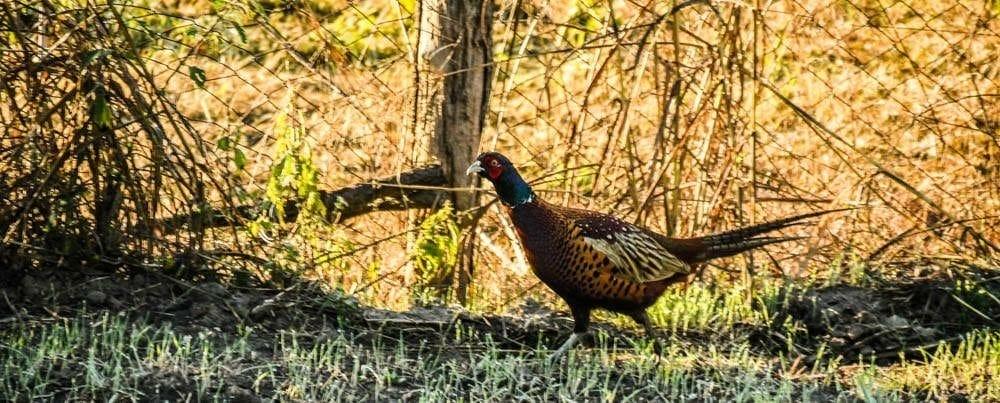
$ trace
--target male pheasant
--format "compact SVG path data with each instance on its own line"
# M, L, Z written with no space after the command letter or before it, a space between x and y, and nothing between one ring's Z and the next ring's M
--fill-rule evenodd
M588 332L591 310L599 308L627 315L643 326L648 336L653 334L646 311L664 292L668 286L687 277L692 265L767 245L799 238L757 236L765 233L798 224L803 220L838 210L809 213L707 236L692 238L671 238L602 213L553 205L540 199L523 179L507 157L495 152L487 152L478 156L465 173L479 175L492 183L515 228L533 271L537 277L568 304L575 322L574 332L549 360L554 360L566 352Z

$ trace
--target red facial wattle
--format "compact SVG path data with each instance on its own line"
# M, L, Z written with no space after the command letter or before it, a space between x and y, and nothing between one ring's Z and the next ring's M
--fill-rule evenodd
M491 179L495 180L499 177L503 170L501 166L494 161L490 164L489 164L487 168L487 174Z

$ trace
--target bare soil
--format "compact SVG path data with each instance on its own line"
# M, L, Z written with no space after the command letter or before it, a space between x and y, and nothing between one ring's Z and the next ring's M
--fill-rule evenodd
M209 331L221 338L234 338L242 325L256 328L249 342L261 360L268 360L280 332L295 329L308 342L344 335L366 347L380 341L392 346L403 345L415 354L433 347L442 356L461 360L488 338L498 351L516 354L557 346L572 328L572 320L563 312L556 312L528 302L514 315L479 315L447 307L421 307L403 313L365 307L341 294L320 291L320 287L304 282L285 290L256 287L225 286L215 281L188 282L149 272L35 272L0 290L0 331L6 331L21 321L56 320L111 311L157 323L170 323L175 330L193 335ZM889 364L929 346L959 341L957 336L976 328L999 328L1000 304L977 303L981 295L966 293L953 278L926 278L869 287L836 286L787 292L783 297L786 301L770 326L743 324L718 332L671 334L671 341L693 344L717 343L725 347L727 340L748 340L768 353L793 356L808 362L836 357L847 362L862 361ZM163 400L181 399L195 386L181 373L150 373L148 396ZM226 393L235 401L260 401L252 391L253 380L236 376L226 380ZM595 325L596 332L611 335L612 344L627 349L638 335L633 329L619 329L603 322ZM1000 276L972 279L995 295L1000 295ZM790 344L782 329L790 324L798 330L795 342ZM70 374L65 374L64 382L70 382Z

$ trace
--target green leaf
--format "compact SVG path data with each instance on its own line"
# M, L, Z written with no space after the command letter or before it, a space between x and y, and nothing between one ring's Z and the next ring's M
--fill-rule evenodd
M106 99L103 93L99 91L96 95L93 103L92 103L90 112L91 118L98 127L107 128L111 128L112 114L111 108Z
M271 170L271 174L269 180L274 180L272 181L279 182L285 176L283 170L285 166L285 161L290 157L286 156L282 156L279 160L272 164Z
M296 179L296 174L298 169L295 158L292 156L286 156L283 161L279 177L281 185L286 188L291 188Z
M241 170L245 167L247 163L247 159L244 153L238 148L234 148L233 151L234 151L233 160L237 168Z
M226 136L221 138L217 141L217 146L220 150L224 151L228 151L231 146L231 142L230 137Z
M234 24L234 28L235 28L242 42L242 43L246 44L248 41L246 33L244 29L241 25L237 24Z
M189 76L196 84L199 88L203 88L206 81L206 75L205 71L198 67L194 66L188 66L188 72Z

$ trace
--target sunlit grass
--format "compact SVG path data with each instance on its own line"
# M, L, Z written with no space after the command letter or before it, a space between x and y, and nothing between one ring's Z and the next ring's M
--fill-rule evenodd
M149 385L149 380L170 379L173 374L191 391L193 399L220 394L221 381L227 368L249 352L243 336L220 344L210 340L221 336L213 333L182 334L169 325L152 325L143 321L131 322L121 316L105 315L87 319L82 318L52 323L19 326L2 334L3 359L0 367L6 375L0 383L0 394L16 400L30 400L49 397L72 400L109 399L119 397L139 397L146 393L158 393L169 385Z
M973 332L953 350L943 346L922 359L880 368L872 365L841 367L835 359L804 369L759 352L747 343L697 344L667 334L662 355L657 357L646 342L637 343L638 348L621 348L606 334L598 334L595 348L574 350L566 362L549 365L544 360L550 350L544 348L511 350L500 347L487 334L473 342L461 335L465 330L456 330L453 345L379 338L363 341L345 331L316 334L290 330L271 335L246 328L233 337L203 331L193 335L172 326L107 314L53 322L15 325L0 335L3 350L0 367L6 375L0 383L0 394L14 400L54 399L85 400L166 398L212 400L230 395L234 386L260 397L313 401L368 399L473 400L506 399L549 400L611 400L634 399L756 401L905 400L924 395L945 399L956 392L976 401L1000 398L995 380L1000 366L1000 344L997 332Z
M946 399L952 393L961 393L973 401L994 401L1000 398L1000 331L994 330L969 332L957 346L942 345L924 352L922 357L915 361L905 361L901 364L882 371L883 378L879 383L886 388L925 392L936 399Z
M698 283L694 283L686 287L671 288L649 309L650 317L657 326L673 331L702 330L729 327L738 322L754 324L766 323L770 313L776 305L775 299L778 294L779 287L771 281L752 291L752 297L744 285L710 286Z

